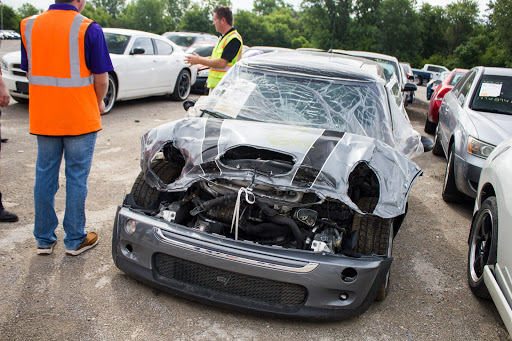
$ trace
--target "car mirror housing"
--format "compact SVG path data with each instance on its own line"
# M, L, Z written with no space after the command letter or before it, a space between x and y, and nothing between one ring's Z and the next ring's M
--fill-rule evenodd
M423 135L421 135L421 142L423 146L424 150L424 152L428 152L432 150L434 146L434 142L433 141L430 137Z
M408 82L408 83L405 84L404 87L403 91L416 91L417 89L417 85L413 83Z
M183 108L187 111L196 104L196 101L194 100L185 100L183 103Z
M133 55L139 54L143 54L145 53L145 49L140 47L134 47L131 52L130 54Z

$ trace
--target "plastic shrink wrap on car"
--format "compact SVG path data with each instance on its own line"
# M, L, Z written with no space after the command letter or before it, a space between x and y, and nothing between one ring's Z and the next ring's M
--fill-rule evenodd
M387 86L384 81L373 76L365 80L352 78L355 71L364 76L365 70L347 70L346 77L340 76L339 70L335 73L326 72L326 67L318 66L318 72L311 71L312 67L308 65L307 74L303 74L295 68L284 75L282 68L274 68L270 65L257 64L257 56L238 63L230 70L209 96L201 97L193 108L189 110L188 117L200 116L204 110L220 113L224 117L327 129L376 138L396 149L409 158L420 155L423 151L420 134L413 129L406 114L398 107L391 92L389 82ZM286 53L282 53L284 62L287 60Z

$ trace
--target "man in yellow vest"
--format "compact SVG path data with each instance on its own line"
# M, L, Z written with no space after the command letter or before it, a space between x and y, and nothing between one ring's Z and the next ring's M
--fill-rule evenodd
M225 74L241 57L243 43L242 38L233 26L233 14L229 7L223 6L217 6L213 12L213 24L218 32L222 35L214 48L210 57L201 57L196 53L186 57L186 61L192 65L198 64L202 64L210 67L207 83L207 88L214 89Z
M67 255L76 256L98 244L98 233L85 231L85 203L87 195L87 180L91 167L97 133L101 128L100 114L106 109L103 100L108 88L108 72L114 70L112 65L102 28L97 24L80 14L88 0L55 0L55 4L43 13L23 19L20 24L22 40L21 59L21 68L26 71L29 82L29 117L30 133L36 135L38 150L34 190L35 219L33 232L37 242L37 255L50 255L57 241L55 230L59 223L55 210L55 195L59 187L59 171L63 156L65 161L66 189L66 203L63 227L66 234L64 241Z

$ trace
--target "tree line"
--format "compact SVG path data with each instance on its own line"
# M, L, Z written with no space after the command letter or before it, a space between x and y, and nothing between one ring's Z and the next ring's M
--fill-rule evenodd
M476 0L460 0L442 7L424 3L418 7L416 0L303 0L298 11L283 0L254 0L252 11L240 10L234 14L235 26L248 46L273 46L293 48L304 48L362 50L394 55L401 61L407 61L414 67L420 67L426 63L445 65L449 68L470 68L477 65L512 67L512 0L489 0L487 13L480 13ZM219 4L231 6L230 0L193 2L189 0L134 0L130 2L123 0L90 0L81 13L105 27L128 28L160 34L167 31L198 31L216 34L212 21L212 9ZM15 10L3 4L3 28L19 31L19 22L23 18L43 11L27 3Z

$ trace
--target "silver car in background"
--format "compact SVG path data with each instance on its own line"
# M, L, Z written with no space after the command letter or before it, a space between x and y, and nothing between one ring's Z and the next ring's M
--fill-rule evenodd
M450 202L460 201L465 196L475 198L481 170L488 156L498 144L511 136L512 132L512 68L494 68L481 66L471 69L444 98L439 111L439 121L435 134L435 143L433 151L434 155L446 155L447 164L442 194L444 200Z

